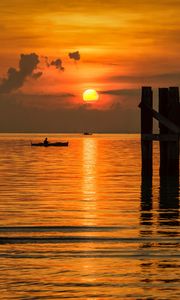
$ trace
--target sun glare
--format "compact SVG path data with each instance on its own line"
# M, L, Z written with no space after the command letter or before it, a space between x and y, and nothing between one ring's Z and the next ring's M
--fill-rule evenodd
M97 101L99 98L99 96L96 90L92 89L88 89L84 91L83 96L83 100L86 102L90 102Z

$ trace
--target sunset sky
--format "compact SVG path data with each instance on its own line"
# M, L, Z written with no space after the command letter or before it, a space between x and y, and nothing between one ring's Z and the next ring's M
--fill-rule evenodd
M41 132L75 132L87 130L105 132L137 132L139 127L139 112L137 107L140 97L140 86L145 85L150 85L155 88L167 86L179 86L180 78L180 16L180 0L160 0L156 1L136 0L113 0L109 1L95 0L80 1L76 0L0 0L0 39L1 43L0 52L0 132L28 132L32 131ZM99 94L99 100L92 103L85 103L82 96L85 89L96 89Z

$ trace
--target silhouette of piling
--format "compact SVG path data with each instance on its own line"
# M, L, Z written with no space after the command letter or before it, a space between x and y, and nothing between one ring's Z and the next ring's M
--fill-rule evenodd
M172 140L168 141L167 150L168 154L167 161L167 170L168 176L175 176L179 178L179 134L174 133L169 131L169 133L174 137ZM168 115L168 119L172 122L176 124L176 110L178 109L179 101L179 91L178 87L170 87L169 90L169 98L168 105L169 103Z
M152 156L153 158L152 144L153 140L159 141L160 145L160 177L173 177L174 183L175 181L178 186L179 182L179 149L180 125L179 116L180 112L179 93L179 87L161 88L159 90L159 112L153 109L153 96L151 87L142 87L142 91L141 102L139 106L141 109L141 142L142 164L142 178L146 177L151 178L152 176L152 167L153 163ZM159 121L159 127L160 131L159 134L153 134L153 118Z
M153 118L151 112L147 109L146 105L148 105L148 107L152 108L152 98L153 96L151 87L142 87L141 106L141 144L142 164L142 176L151 178L152 176L152 139L145 139L144 137L147 135L152 135L153 125Z
M168 88L159 88L159 113L163 116L167 118L168 118L169 100L169 92ZM168 166L167 168L168 156L167 141L164 141L160 139L160 177L167 176L168 172L167 173ZM159 122L159 129L160 135L167 135L168 133L168 128L164 125Z

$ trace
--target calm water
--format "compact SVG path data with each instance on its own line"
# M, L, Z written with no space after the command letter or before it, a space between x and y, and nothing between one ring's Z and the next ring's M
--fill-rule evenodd
M180 276L179 195L178 186L172 183L167 186L159 183L158 170L158 142L154 147L154 171L153 188L145 182L141 183L140 142L138 135L94 135L90 136L76 135L48 135L50 140L69 140L70 146L63 148L31 148L29 140L40 141L45 135L1 135L0 134L0 252L0 299L22 299L26 300L39 299L80 299L84 300L123 299L180 299Z

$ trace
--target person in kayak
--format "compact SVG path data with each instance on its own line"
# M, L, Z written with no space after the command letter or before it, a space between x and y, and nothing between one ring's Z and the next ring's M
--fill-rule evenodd
M48 139L46 138L48 137L46 137L43 143L44 143L44 144L46 147L49 143Z

